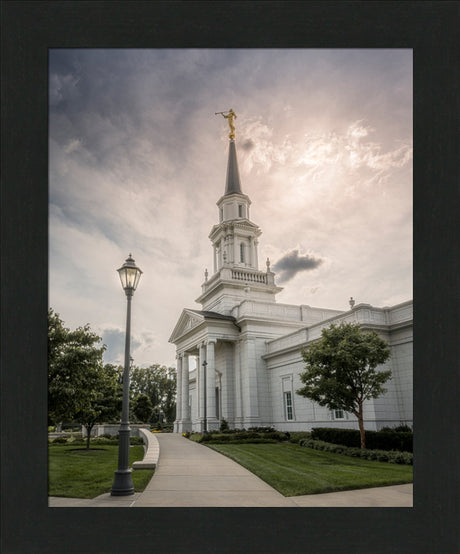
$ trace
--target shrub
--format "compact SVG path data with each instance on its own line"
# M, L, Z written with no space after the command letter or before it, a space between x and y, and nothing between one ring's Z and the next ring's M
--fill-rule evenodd
M370 460L400 464L413 465L413 454L409 452L389 451L364 449L353 447L347 447L307 438L299 440L299 445L305 447L323 451L355 457L359 457Z
M401 424L401 425L395 427L394 430L396 432L412 433L414 431L409 426L405 424Z
M93 439L91 439L91 443L94 445L118 445L118 436L107 438L100 436L102 437L97 437Z
M250 431L252 431L258 433L268 433L275 432L276 430L274 427L270 426L263 426L261 427L251 427L247 430Z
M144 441L142 437L131 436L130 439L130 444L133 445L143 445L144 443Z
M385 431L382 430L378 432L374 431L366 431L366 448L373 450L377 449L384 450L394 450L412 452L413 448L413 432ZM360 434L358 430L350 429L324 428L313 428L311 434L312 439L336 444L340 444L349 447L360 447Z
M223 432L229 429L229 427L228 422L224 419L222 419L221 422L220 427L220 431Z
M54 444L66 444L68 442L66 437L58 437L50 441Z
M302 439L308 438L312 437L310 432L290 432L289 442L294 443L298 443Z

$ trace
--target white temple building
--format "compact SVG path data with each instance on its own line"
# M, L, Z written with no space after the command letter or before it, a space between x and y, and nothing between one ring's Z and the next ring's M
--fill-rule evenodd
M350 309L346 311L277 303L276 296L282 289L277 286L268 259L263 270L259 269L258 240L262 230L250 219L250 199L242 190L238 167L234 132L231 131L225 191L217 203L219 222L212 227L209 237L213 247L213 272L210 276L206 273L200 296L196 300L202 309L184 309L170 337L177 350L177 405L174 432L215 430L219 428L221 420L225 419L231 428L248 428L256 426L271 426L284 431L307 430L320 426L358 428L356 417L340 410L332 411L296 394L296 390L303 387L298 374L305 370L300 350L320 337L322 328L341 322L359 322L363 330L376 330L391 346L391 358L382 368L391 369L392 376L385 386L387 392L379 398L366 402L364 410L365 428L374 430L403 423L412 425L413 417L412 399L413 383L413 300L383 308L350 301ZM194 365L189 363L190 357L196 357Z

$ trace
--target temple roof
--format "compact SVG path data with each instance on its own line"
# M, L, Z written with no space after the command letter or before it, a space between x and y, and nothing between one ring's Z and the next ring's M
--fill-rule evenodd
M216 312L208 311L192 310L190 309L189 311L193 312L202 316L206 319L222 319L232 321L236 321L235 317L218 313Z
M229 153L227 169L226 186L224 195L237 194L242 194L236 152L235 140L230 140L229 145Z

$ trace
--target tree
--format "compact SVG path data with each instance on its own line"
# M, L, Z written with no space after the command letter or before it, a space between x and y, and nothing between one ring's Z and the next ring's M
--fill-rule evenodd
M152 403L149 397L145 393L137 396L134 400L133 405L133 412L137 419L142 422L148 422L153 412L153 408Z
M149 397L153 408L152 414L150 418L152 422L156 422L160 419L160 414L163 413L168 421L174 421L175 413L176 374L174 368L168 368L158 364L154 364L146 368L134 367L131 372L130 387L131 394L135 398L140 395L144 394Z
M89 390L84 403L75 415L75 420L82 424L85 428L87 437L86 448L89 449L91 432L94 425L108 419L119 417L122 406L122 387L118 380L118 374L117 367L107 363L105 366L100 366L97 373L97 381L93 383L93 388Z
M340 409L351 413L357 417L359 425L361 441L361 448L365 448L365 434L363 418L363 404L365 400L376 398L387 391L382 386L391 376L391 370L376 370L377 366L387 361L390 356L390 349L388 345L375 331L363 332L358 324L344 323L338 325L333 324L328 328L323 329L321 338L307 349L302 351L303 358L306 363L306 371L300 374L300 379L305 386L296 392L300 395L310 399L322 406L327 406L330 410Z
M77 413L88 406L88 397L92 395L97 386L100 377L99 372L102 366L102 356L105 349L105 345L100 345L101 338L91 331L89 324L72 331L65 327L63 322L57 313L50 309L48 313L48 400L49 418L55 423L74 420Z

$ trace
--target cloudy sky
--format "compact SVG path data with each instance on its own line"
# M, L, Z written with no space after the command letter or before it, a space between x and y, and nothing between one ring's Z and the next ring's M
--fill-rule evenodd
M251 218L262 230L259 246L260 269L265 269L264 260L269 257L283 291L277 297L278 302L347 310L349 297L377 306L392 305L412 298L412 51L395 49L351 50L165 50L91 50L62 49L49 51L49 226L49 304L71 328L87 323L104 338L107 362L123 362L126 303L117 272L130 252L144 273L133 299L132 330L132 355L136 365L175 364L175 347L167 341L183 308L201 309L194 301L200 295L206 267L212 273L212 247L207 235L218 220L216 202L224 193L228 146L228 124L216 111L236 111L236 143L243 192L252 199Z

